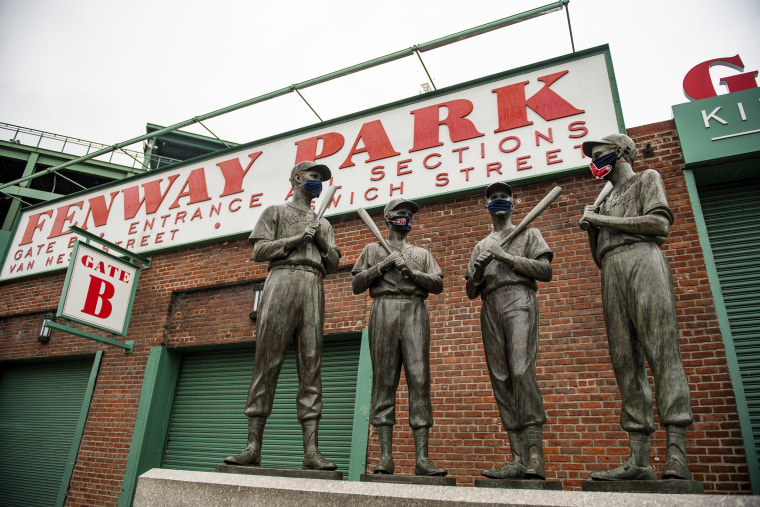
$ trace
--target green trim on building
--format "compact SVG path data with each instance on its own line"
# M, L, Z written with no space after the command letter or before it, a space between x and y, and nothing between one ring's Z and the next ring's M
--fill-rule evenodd
M354 415L352 435L350 463L348 481L359 481L366 468L366 460L371 402L372 367L368 339L368 328L362 329L361 347L356 384L356 395L354 409Z
M152 468L160 467L168 428L168 423L172 407L182 356L163 347L151 347L146 366L136 419L119 502L119 507L128 507L132 505L138 476Z

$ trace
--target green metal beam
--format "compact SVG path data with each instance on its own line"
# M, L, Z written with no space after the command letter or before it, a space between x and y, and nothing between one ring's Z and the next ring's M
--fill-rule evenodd
M156 131L151 132L102 149L27 177L22 178L0 185L0 191L9 186L16 185L24 181L65 168L70 166L155 137L228 113L308 87L323 83L412 55L416 52L428 51L494 30L559 10L569 3L569 0L560 0L549 4L451 35L405 49L337 71L264 94L203 115L198 116Z
M51 192L44 191L26 188L18 186L11 186L1 191L7 195L31 198L43 201L51 200L63 197L63 195Z
M51 320L45 320L44 325L52 329L54 329L98 342L115 346L123 349L125 353L131 353L133 349L134 340L129 340L122 342L112 338L108 338L71 327L71 322L64 318L65 324L63 325Z

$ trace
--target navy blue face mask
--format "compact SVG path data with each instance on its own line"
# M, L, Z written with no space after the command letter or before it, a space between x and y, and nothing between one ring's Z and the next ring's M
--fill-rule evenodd
M322 193L323 184L321 180L307 180L303 185L306 190L314 194L318 197Z
M503 211L511 211L513 208L513 204L511 201L504 199L495 199L489 202L487 206L488 212L492 214Z
M393 228L401 232L405 232L407 233L411 231L413 221L413 217L409 216L396 216L394 217L390 217L386 220Z
M603 179L611 173L615 166L618 159L617 151L613 151L592 161L590 167L592 174L598 179Z

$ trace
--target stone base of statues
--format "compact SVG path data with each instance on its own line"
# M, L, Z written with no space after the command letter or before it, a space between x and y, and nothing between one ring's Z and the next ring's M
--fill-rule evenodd
M321 479L330 480L343 480L344 476L343 472L337 471L311 470L278 468L255 466L245 466L222 464L216 466L215 471L221 473L231 473L268 476L296 478Z
M620 481L586 481L582 483L582 491L589 492L643 493L680 494L704 494L704 488L701 482L689 480L642 480Z
M524 489L539 490L561 491L563 487L561 481L553 480L539 480L517 479L475 479L474 486L480 488Z
M376 482L389 483L406 484L423 485L446 486L456 486L456 479L451 477L433 476L404 475L390 474L365 474L360 475L360 482Z

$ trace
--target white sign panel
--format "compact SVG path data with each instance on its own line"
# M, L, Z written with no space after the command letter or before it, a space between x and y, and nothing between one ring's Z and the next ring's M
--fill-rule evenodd
M382 206L392 198L420 199L482 188L493 182L546 178L586 165L581 148L582 141L620 131L622 121L618 118L607 49L603 47L531 67L529 71L506 73L443 90L362 114L321 124L315 129L297 131L262 144L247 145L203 161L160 172L145 174L98 190L29 210L23 214L0 275L3 280L65 267L75 238L67 229L73 224L133 252L147 252L242 234L251 230L264 207L284 202L290 195L289 170L300 160L314 160L331 168L333 177L330 183L338 188L326 216Z
M67 281L57 314L74 321L125 336L132 300L140 270L133 265L83 243L76 242L74 256L67 275Z

